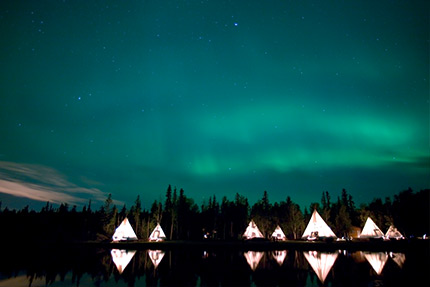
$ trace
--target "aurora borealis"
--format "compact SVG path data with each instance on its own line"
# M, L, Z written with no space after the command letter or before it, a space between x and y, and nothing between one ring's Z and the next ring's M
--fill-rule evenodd
M99 204L110 192L118 204L131 205L138 194L146 207L155 200L163 199L168 184L181 188L199 204L211 195L232 197L238 192L254 203L267 189L271 201L285 200L287 196L303 206L321 200L321 193L326 190L336 197L344 187L358 203L389 196L409 187L415 190L430 188L429 111L429 4L424 1L258 1L254 0L162 1L0 1L0 201L9 207L50 202L83 205L90 199Z

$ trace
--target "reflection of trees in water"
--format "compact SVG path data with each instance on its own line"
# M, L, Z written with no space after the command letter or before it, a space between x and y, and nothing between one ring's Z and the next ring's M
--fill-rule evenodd
M351 286L350 282L354 282L354 286L367 286L370 279L369 274L369 266L366 260L361 252L351 252L344 250L337 259L331 271L332 275L333 281L336 281L339 286Z
M250 268L242 252L236 251L222 251L218 250L215 252L207 252L207 256L201 260L200 268L198 270L200 279L202 285L212 286L216 286L220 285L225 286L245 286L250 284Z
M254 270L250 265L245 255L247 251L243 252L217 251L216 254L205 255L201 262L201 268L198 274L202 285L213 286L248 286L254 284L257 286L298 286L303 285L306 279L306 270L297 269L295 265L295 251L290 251L281 265L273 256L273 251L263 252L263 255Z
M166 251L157 268L153 264L147 250L137 251L121 274L113 262L110 250L86 248L63 248L54 249L40 249L18 250L6 249L3 255L7 260L0 260L0 274L3 278L14 277L25 272L29 285L41 284L50 285L61 280L72 286L84 286L89 279L94 286L107 285L116 285L122 282L129 286L139 286L143 284L147 286L194 286L198 283L204 286L304 286L308 283L320 284L317 277L310 267L305 258L302 251L289 250L281 265L276 259L273 251L266 251L254 271L250 267L244 255L244 251L232 250L205 250L175 249L171 251ZM404 254L396 253L389 257L381 275L376 274L366 259L358 260L357 252L351 253L345 251L340 253L327 278L325 283L338 286L365 285L376 280L382 280L393 283L408 282L413 268L421 266L410 259L404 260ZM403 259L403 264L398 264L393 258ZM422 269L429 265L422 265ZM410 273L401 273L405 270Z
M137 286L139 281L144 281L147 286L177 286L181 285L194 286L198 280L202 286L247 286L253 282L258 286L273 286L280 282L296 285L300 282L305 282L301 279L301 274L295 267L295 256L288 255L281 266L272 256L270 251L265 253L255 272L251 270L241 251L207 251L204 256L203 251L178 250L167 251L156 269L146 250L138 250L120 274L112 258L110 250L85 248L74 248L72 249L42 249L11 252L5 256L12 259L6 264L4 260L0 264L0 270L5 277L11 277L25 269L29 285L34 282L43 280L46 285L50 285L56 282L71 280L71 286L80 286L82 278L89 276L95 286L104 285L108 282L115 283L124 282L129 286Z
M30 286L32 282L39 281L44 281L47 286L57 281L72 280L73 285L78 285L83 275L86 274L90 275L93 281L101 281L109 278L109 270L111 261L104 259L111 254L105 251L98 251L94 249L78 248L35 248L21 249L5 248L2 255L2 259L7 258L7 260L0 260L0 267L1 273L4 277L9 278L15 277L16 275L24 270Z

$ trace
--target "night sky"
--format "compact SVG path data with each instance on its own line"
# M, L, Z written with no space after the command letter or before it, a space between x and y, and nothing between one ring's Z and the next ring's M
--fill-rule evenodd
M155 200L163 200L169 184L181 189L199 205L213 195L233 199L236 192L246 196L252 205L267 190L271 202L285 200L287 196L303 207L321 200L322 191L328 191L335 200L344 187L358 204L371 202L375 197L386 198L410 187L416 191L430 187L429 112L429 1L309 1L287 0L125 1L29 1L3 0L0 4L0 197L3 207L22 208L26 203L37 209L48 201L83 206L91 198L94 205L100 204L110 192L117 204L131 206L139 194L146 209Z

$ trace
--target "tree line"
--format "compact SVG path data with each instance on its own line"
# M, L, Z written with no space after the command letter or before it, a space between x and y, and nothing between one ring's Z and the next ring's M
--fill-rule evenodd
M236 193L231 201L225 196L220 200L214 195L198 206L193 199L186 196L183 188L178 191L169 184L163 201L155 200L149 209L143 208L139 194L130 208L116 206L110 193L100 208L94 210L90 202L78 211L76 206L69 206L66 202L56 208L49 202L38 212L25 207L20 210L10 210L6 207L2 210L0 201L0 222L5 235L1 240L27 240L46 242L91 241L110 240L117 226L127 216L139 239L147 239L157 223L160 223L168 240L200 240L202 237L221 240L235 240L240 239L251 219L253 219L265 237L269 238L278 224L289 239L299 239L303 232L315 208L338 237L347 235L355 227L362 228L369 215L384 232L392 224L406 237L419 236L429 233L429 188L415 193L411 188L397 193L392 200L389 196L384 199L376 198L368 204L356 206L352 197L344 188L338 198L332 198L328 191L323 191L320 202L314 202L302 210L288 195L284 201L270 203L268 192L264 191L261 199L251 206L245 196Z

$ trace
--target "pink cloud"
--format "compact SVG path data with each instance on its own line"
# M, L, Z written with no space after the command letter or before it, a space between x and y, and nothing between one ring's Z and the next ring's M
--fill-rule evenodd
M0 192L8 194L19 197L23 197L39 201L47 201L60 204L63 203L82 203L86 200L72 196L68 194L49 190L37 185L27 185L23 183L20 183L3 180L0 179Z
M28 164L24 164L0 161L0 192L14 196L28 198L33 200L56 203L59 204L64 203L81 205L88 201L88 199L95 201L103 202L108 195L96 188L88 188L79 186L67 180L67 178L56 170L52 168L40 165Z

